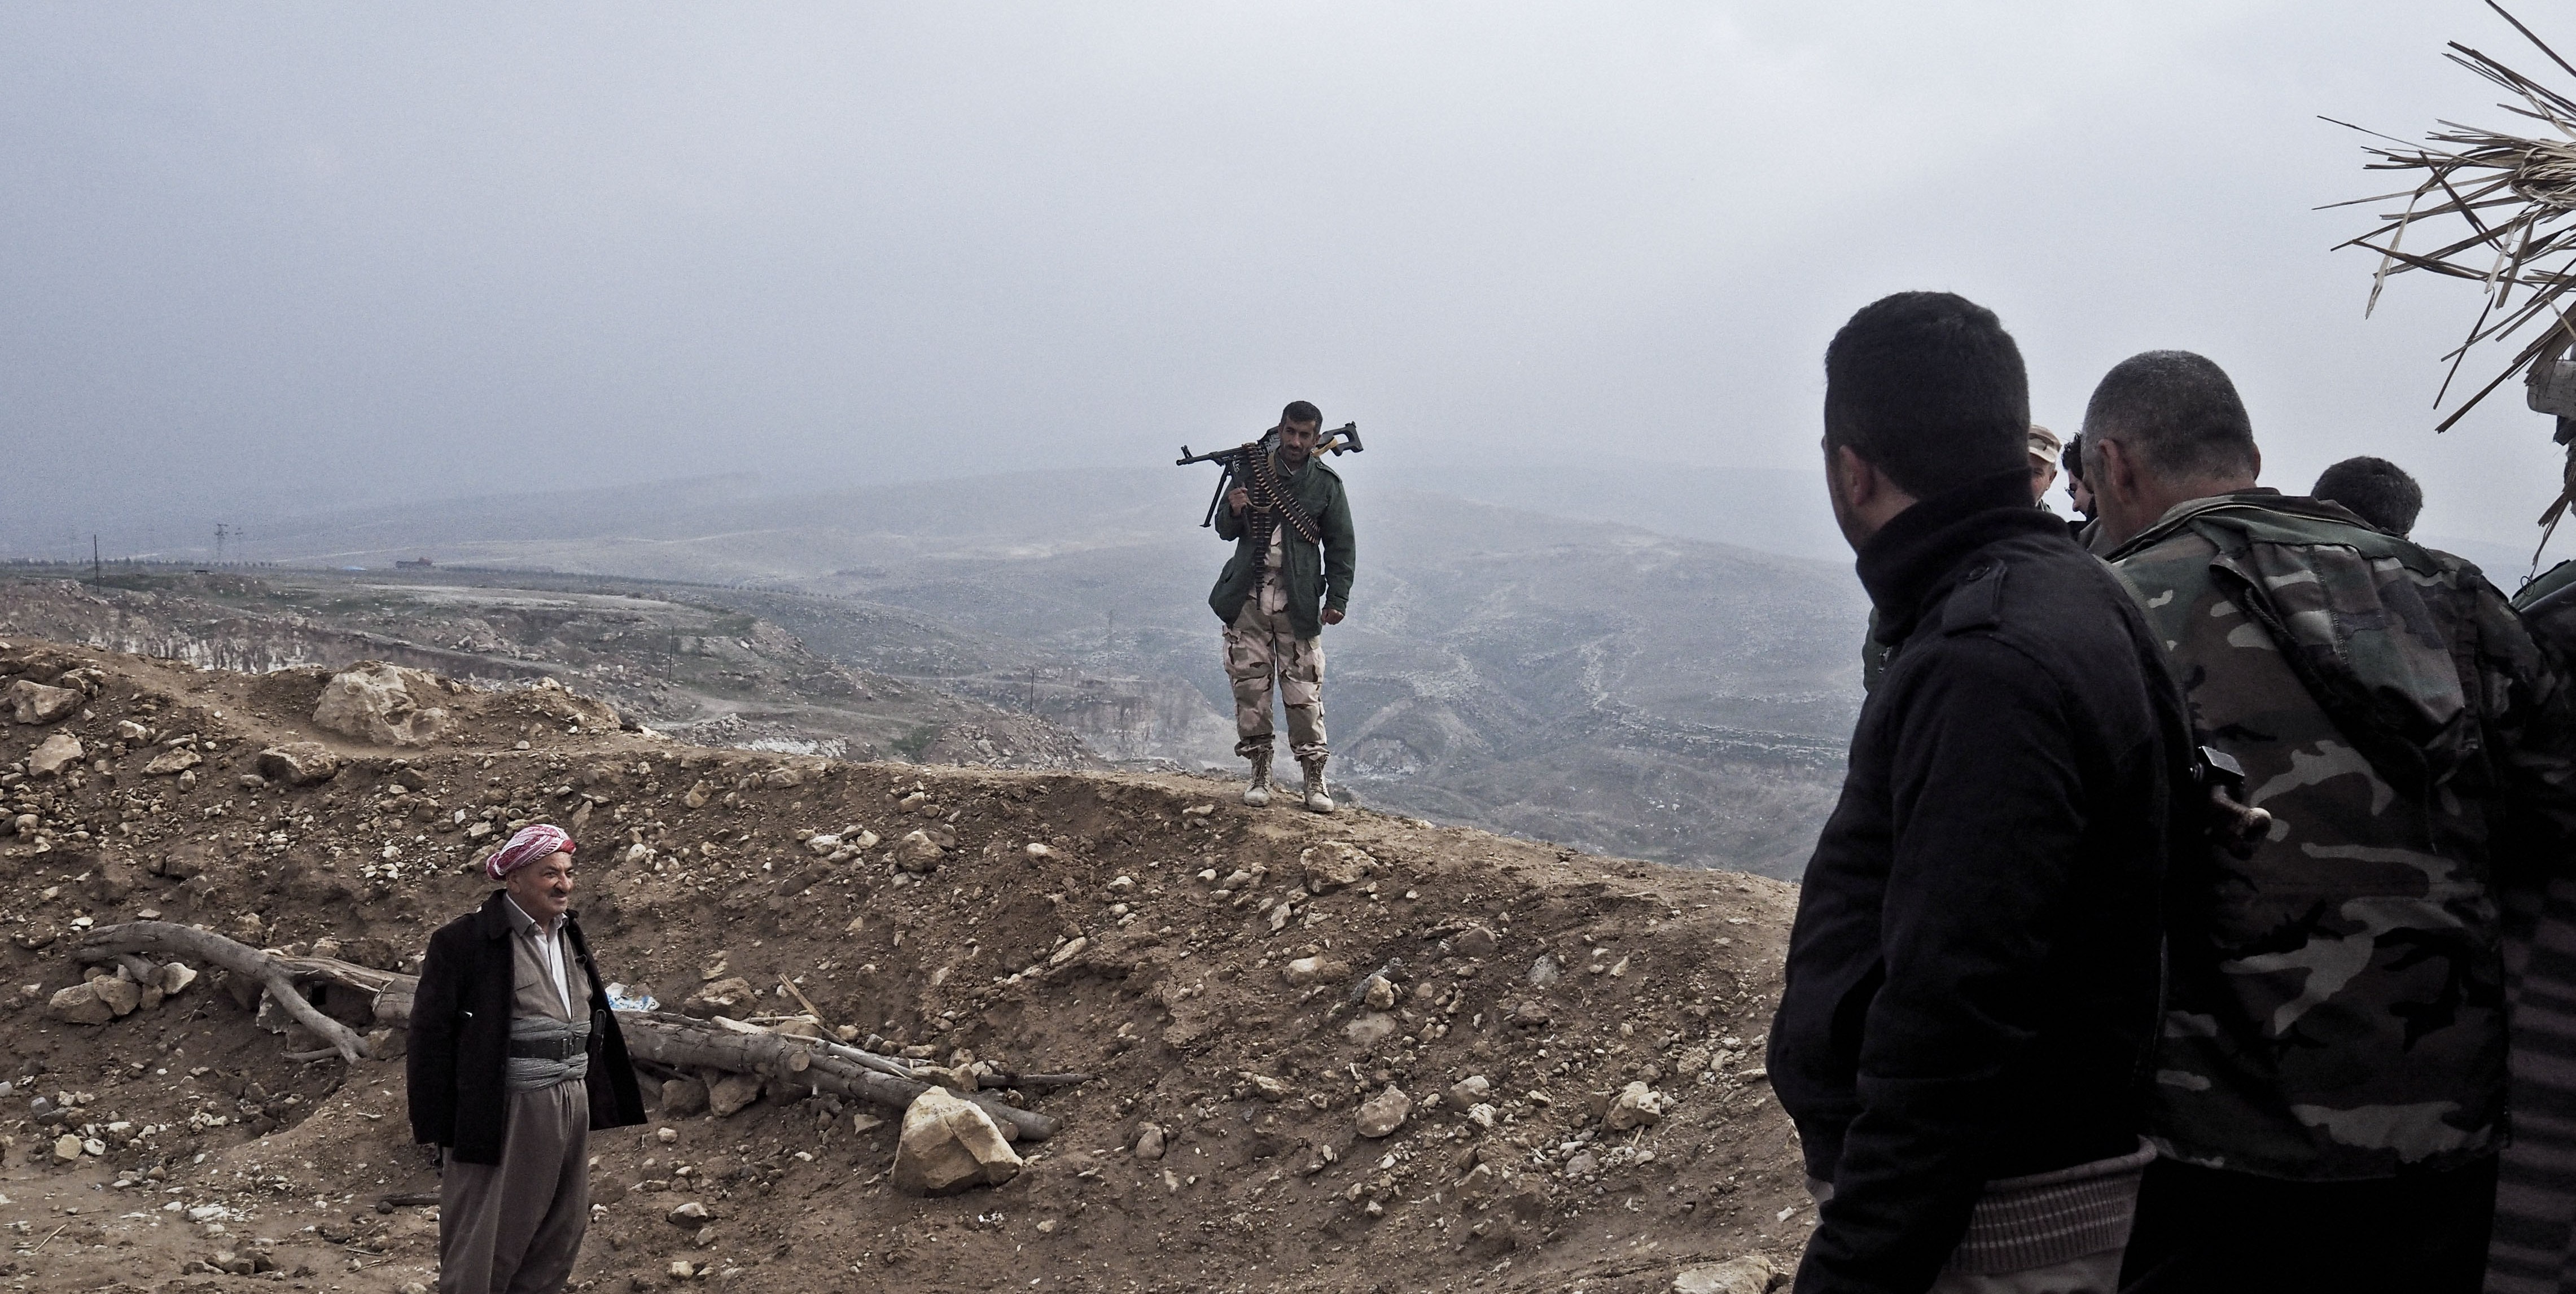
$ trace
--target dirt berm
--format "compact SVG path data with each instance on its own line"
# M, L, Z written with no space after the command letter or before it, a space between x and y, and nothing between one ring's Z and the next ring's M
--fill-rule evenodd
M251 945L411 971L429 933L487 892L473 860L523 820L561 822L580 839L580 913L607 975L672 1007L759 1021L803 1012L887 1052L1094 1077L1075 1088L1002 1094L1062 1122L1006 1186L920 1200L887 1185L898 1117L778 1085L726 1118L653 1109L653 1123L594 1138L597 1213L576 1282L590 1289L963 1290L1665 1291L1689 1265L1763 1254L1787 1265L1811 1223L1790 1131L1759 1069L1794 889L1737 873L1676 871L1347 808L1336 817L1244 808L1214 780L855 764L688 746L617 730L604 708L553 687L490 693L442 687L447 731L423 749L376 747L313 726L322 671L247 676L25 641L0 648L0 715L65 708L53 721L0 723L0 929L11 974L0 985L0 1220L10 1228L0 1279L25 1290L397 1289L434 1279L435 1210L400 1198L436 1190L435 1170L408 1137L399 1057L308 1060L310 1036L261 1028L251 987L215 974L102 1025L66 1023L52 998L84 980L69 951L89 925L152 919L205 926ZM339 761L335 777L302 786L257 777L264 748L320 741ZM1360 1136L1359 1109L1395 1088L1412 1106L1391 1136Z

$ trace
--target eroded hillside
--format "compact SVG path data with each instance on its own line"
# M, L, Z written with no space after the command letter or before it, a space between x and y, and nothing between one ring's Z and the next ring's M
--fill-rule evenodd
M1391 490L1366 458L1340 461L1358 523L1360 568L1349 620L1327 632L1326 700L1341 778L1379 806L1630 856L1794 877L1838 792L1843 744L1858 706L1858 649L1868 607L1848 567L1427 493ZM748 481L677 482L655 492L668 505L638 510L632 490L550 495L543 509L456 499L281 519L266 526L268 553L288 561L385 563L425 551L481 566L691 580L724 587L705 596L782 625L836 661L1047 718L1081 734L1101 755L1231 767L1229 694L1205 597L1228 549L1196 524L1213 481L1172 469L1076 468L842 490L762 494Z
M1220 784L1190 777L928 768L698 747L607 727L598 706L555 689L445 690L449 735L416 751L355 744L309 722L323 670L252 676L21 640L0 652L0 710L40 685L77 694L51 721L0 725L8 994L0 1020L2 1220L17 1234L0 1273L27 1289L396 1289L432 1271L434 1175L407 1135L399 1059L296 1061L218 976L100 1026L56 1021L46 1003L82 978L70 952L85 927L141 919L198 924L274 948L397 967L485 891L474 860L517 822L564 821L582 840L582 916L607 973L669 1005L721 991L742 1019L814 1012L891 1052L1093 1076L1080 1086L1016 1096L1062 1124L1007 1186L929 1201L892 1193L885 1115L776 1082L730 1117L672 1116L595 1139L600 1211L578 1275L591 1288L673 1289L688 1279L752 1290L1664 1290L1686 1263L1793 1251L1810 1220L1789 1134L1759 1064L1793 890L1762 878L1625 862L1355 809L1333 818L1230 804ZM321 741L339 761L332 778L301 787L258 777L258 752L285 741ZM1394 1089L1412 1104L1390 1136L1360 1136L1355 1109ZM942 848L923 874L893 864L884 845L916 829ZM684 1229L666 1219L691 1202L709 1214ZM274 1275L220 1275L216 1256Z
M94 583L39 577L0 578L0 632L31 635L250 673L372 659L427 669L495 688L554 679L613 702L630 718L695 742L804 753L1017 767L1071 767L1095 763L1078 736L1045 720L824 658L778 624L730 606L689 600L687 592L640 581L578 581L579 587L461 573L410 576L287 571L198 573L165 567L117 569Z

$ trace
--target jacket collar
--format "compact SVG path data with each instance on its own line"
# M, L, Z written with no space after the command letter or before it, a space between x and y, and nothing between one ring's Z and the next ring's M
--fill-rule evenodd
M2168 537L2205 515L2223 511L2245 511L2271 513L2377 529L2338 503L2313 498L2285 495L2271 488L2259 487L2249 490L2205 497L2176 504L2149 526L2106 557L2109 561L2128 556Z
M1998 473L1912 505L1862 544L1856 560L1857 572L1879 613L1878 641L1889 644L1901 642L1911 633L1932 595L1966 556L1998 540L2024 534L2051 535L2070 542L2062 519L2032 503L2027 469Z
M514 928L513 917L515 906L509 899L506 889L494 889L476 914L480 934L489 941L509 938ZM578 911L567 911L558 932L573 936L577 923Z

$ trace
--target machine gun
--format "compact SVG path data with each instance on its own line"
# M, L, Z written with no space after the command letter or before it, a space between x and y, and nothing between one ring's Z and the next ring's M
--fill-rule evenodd
M1246 470L1246 464L1256 456L1267 455L1276 446L1279 428L1273 427L1257 440L1239 446L1195 455L1184 443L1176 466L1212 461L1222 464L1223 472L1202 522L1203 529L1212 526L1214 517L1226 494ZM1315 453L1337 455L1365 450L1354 421L1320 435Z

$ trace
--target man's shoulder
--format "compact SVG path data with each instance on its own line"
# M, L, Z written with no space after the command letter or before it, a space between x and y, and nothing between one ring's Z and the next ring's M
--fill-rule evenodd
M1945 635L1985 628L2026 629L2052 637L2087 630L2099 624L2099 617L2080 614L2086 604L2115 609L2129 597L2121 583L2106 565L2063 535L2051 532L2017 536L1988 545L1969 558L1943 597L1939 615L1931 622Z
M452 946L479 938L482 932L482 924L493 900L488 896L473 908L457 916L440 926L430 937L429 943L434 946Z

